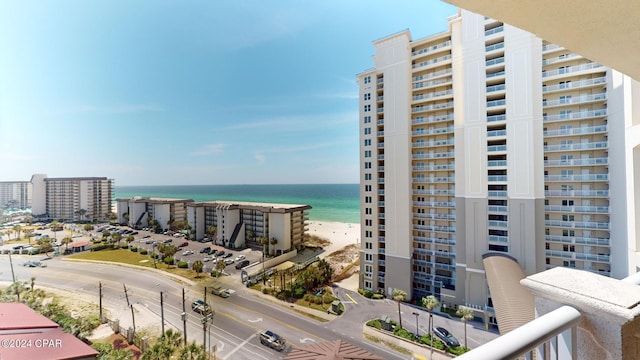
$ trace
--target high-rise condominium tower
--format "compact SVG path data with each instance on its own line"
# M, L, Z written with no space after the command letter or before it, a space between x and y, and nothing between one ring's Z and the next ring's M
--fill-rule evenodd
M488 252L500 252L515 258L528 275L555 266L575 267L608 276L623 277L636 271L635 249L640 248L634 225L640 197L634 190L634 162L640 163L640 151L633 149L632 132L638 119L638 83L622 74L516 28L464 10L449 19L449 30L414 42L408 30L374 41L374 67L359 74L361 179L361 288L392 294L393 289L402 289L414 300L433 293L445 304L470 304L480 311L492 307L481 256Z

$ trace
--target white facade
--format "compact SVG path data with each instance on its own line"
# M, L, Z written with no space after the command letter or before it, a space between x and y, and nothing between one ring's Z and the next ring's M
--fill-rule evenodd
M187 210L187 220L197 240L205 239L208 227L216 227L214 243L224 246L235 248L249 246L262 248L260 238L269 239L264 249L270 254L280 254L301 246L307 227L308 215L305 211L312 208L308 205L262 203L218 201L210 201L189 204Z
M640 243L635 227L639 219L640 195L635 195L635 170L640 161L637 107L640 103L638 82L522 30L463 10L450 20L450 30L414 42L407 30L375 41L374 67L358 75L360 90L361 213L361 287L390 294L396 288L404 290L414 299L435 293L443 303L467 304L483 310L490 302L481 255L489 251L507 253L515 258L528 275L557 266L573 267L619 278L638 271Z
M67 221L101 221L108 220L111 213L111 204L113 193L113 180L105 177L49 178L43 174L32 175L31 184L33 191L32 210L33 216L42 216L52 219Z
M159 229L166 230L170 228L170 223L174 221L187 221L187 204L194 202L190 199L157 198L147 197L132 197L134 198L116 199L116 211L118 219L118 223L127 225L133 228L141 228L150 226L149 219L152 219Z
M26 209L31 208L32 198L32 186L30 182L26 181L19 181L17 182L0 182L0 209Z

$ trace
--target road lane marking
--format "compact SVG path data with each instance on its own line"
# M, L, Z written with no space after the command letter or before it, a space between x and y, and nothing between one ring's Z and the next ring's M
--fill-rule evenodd
M350 299L351 299L352 302L357 305L358 304L356 300L351 297L348 293L344 294Z

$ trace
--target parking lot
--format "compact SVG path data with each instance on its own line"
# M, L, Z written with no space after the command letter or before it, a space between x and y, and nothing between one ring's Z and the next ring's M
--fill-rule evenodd
M203 272L209 273L214 269L218 261L223 261L226 265L224 272L230 274L242 271L236 268L237 263L246 260L250 261L247 265L256 263L262 261L262 255L260 251L255 251L250 249L236 250L230 250L218 245L215 245L208 241L202 242L186 239L182 236L178 236L167 234L157 234L151 231L145 230L132 230L125 226L113 226L114 230L134 231L138 234L132 234L135 239L130 245L138 247L140 249L146 249L150 254L161 243L171 244L179 248L174 257L176 265L180 260L189 263L189 269L196 260L200 260L204 263ZM122 233L123 239L130 234Z
M72 243L88 243L92 240L101 238L104 230L112 232L120 231L122 236L120 243L125 245L127 236L132 235L135 240L129 245L142 249L146 249L149 253L153 252L155 247L162 243L170 244L175 246L179 249L174 256L175 262L184 261L188 263L189 269L196 260L203 260L203 272L209 273L214 269L218 261L223 261L226 265L224 272L228 274L238 273L242 270L236 268L237 262L243 262L243 267L260 262L262 258L261 252L249 249L237 250L232 250L207 242L188 240L181 234L157 234L148 230L135 230L125 226L114 226L103 224L96 226L95 230L87 232L80 226L72 224L65 224L65 229L55 233L47 228L41 227L36 230L37 235L30 240L32 245L24 244L0 244L0 252L9 251L13 252L19 249L21 254L37 244L37 237L44 236L52 237L55 253L62 253L67 246L71 248L72 244L61 246L60 241L65 237L72 237Z

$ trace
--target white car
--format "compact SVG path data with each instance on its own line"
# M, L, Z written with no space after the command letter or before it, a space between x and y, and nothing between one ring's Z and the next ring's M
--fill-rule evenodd
M193 254L194 252L190 250L185 250L187 251L184 251L182 255L185 256Z
M212 258L210 257L204 257L203 260L203 262L207 262L212 260Z
M226 265L230 265L234 263L234 260L229 258L230 259L226 259L225 261Z
M243 255L238 255L235 259L235 261L240 261L245 259L245 256Z

